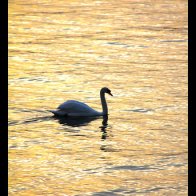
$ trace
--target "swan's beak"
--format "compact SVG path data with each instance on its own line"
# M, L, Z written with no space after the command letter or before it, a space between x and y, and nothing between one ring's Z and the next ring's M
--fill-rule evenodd
M111 92L107 93L112 96L113 96Z

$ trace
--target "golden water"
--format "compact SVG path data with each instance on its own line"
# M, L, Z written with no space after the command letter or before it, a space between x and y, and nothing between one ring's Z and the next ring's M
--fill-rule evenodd
M187 0L155 0L110 0L106 1L74 0L39 0L9 0L9 194L14 196L23 195L27 196L36 195L91 195L95 196L116 195L187 195L187 28ZM104 86L110 88L114 96L106 96L109 109L109 116L107 124L102 125L102 118L94 119L75 119L71 120L55 119L47 110L54 109L61 103L67 100L72 99L84 102L97 110L101 110L99 91Z

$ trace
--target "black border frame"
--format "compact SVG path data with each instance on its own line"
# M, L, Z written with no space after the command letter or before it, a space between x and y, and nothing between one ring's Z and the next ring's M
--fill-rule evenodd
M0 113L1 111L0 118L0 140L1 138L0 145L0 150L1 150L0 154L2 157L0 161L0 185L1 195L8 195L8 1L2 1L1 4L0 19L1 17L1 32L0 39L1 37L0 52L1 55L0 60L0 69L1 67L0 74L0 87L1 91L0 96Z

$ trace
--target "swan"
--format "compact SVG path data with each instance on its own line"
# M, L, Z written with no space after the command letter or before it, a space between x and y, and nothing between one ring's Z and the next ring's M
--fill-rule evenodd
M108 109L105 97L105 93L109 94L109 95L113 96L111 92L111 90L106 87L103 87L100 91L100 96L102 107L103 112L99 112L93 109L86 104L78 101L73 100L69 100L59 105L57 109L55 110L48 110L51 112L55 115L58 116L72 116L77 117L84 116L88 117L95 116L99 116L108 115Z

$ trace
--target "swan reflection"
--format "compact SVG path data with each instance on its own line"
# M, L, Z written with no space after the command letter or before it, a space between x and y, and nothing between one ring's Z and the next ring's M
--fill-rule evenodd
M90 122L100 118L101 117L65 117L67 118L63 117L58 117L54 116L53 118L57 119L59 123L67 126L77 127L84 126L88 125Z
M102 134L101 139L104 140L108 137L107 130L106 129L108 125L107 121L108 123L108 115L104 115L106 116L103 116L102 126L100 126Z
M105 115L101 117L69 117L65 118L65 117L54 116L53 118L57 120L58 120L59 123L66 126L77 127L83 126L87 126L90 122L98 119L103 118L102 124L103 125L98 128L100 128L102 133L101 138L103 140L105 140L108 136L107 129L106 129L108 126L108 115Z

